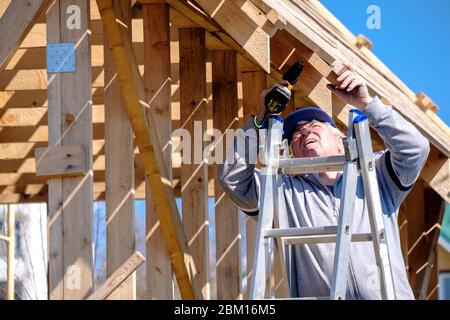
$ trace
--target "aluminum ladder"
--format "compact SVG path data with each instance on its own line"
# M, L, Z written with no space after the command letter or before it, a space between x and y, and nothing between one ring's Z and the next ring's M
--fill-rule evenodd
M277 251L277 262L280 266L285 285L289 283L288 274L286 267L286 246L322 243L336 243L330 296L323 297L304 297L299 299L324 299L341 300L345 299L349 266L350 245L352 241L372 241L380 277L380 286L382 299L396 299L382 211L374 158L367 116L357 109L352 109L349 114L348 131L344 143L345 155L303 158L287 158L288 147L286 139L282 142L283 119L275 114L268 118L268 131L260 131L259 158L264 165L261 171L261 179L260 207L254 253L253 268L249 291L249 299L259 299L274 298L274 288L270 285L271 273L274 262L274 251ZM292 228L288 226L280 226L279 214L284 209L284 201L277 201L283 197L281 174L317 173L331 171L341 171L343 168L343 184L337 225L331 226ZM358 170L362 177L370 223L371 233L352 234L353 209L355 202ZM285 288L285 294L290 288Z

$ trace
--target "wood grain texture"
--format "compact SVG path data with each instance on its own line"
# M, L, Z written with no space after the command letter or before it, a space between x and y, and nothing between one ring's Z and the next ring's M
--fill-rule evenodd
M61 182L55 182L55 187L50 182L49 189L49 207L51 211L50 227L57 226L56 230L50 230L50 240L51 246L58 244L55 248L58 252L50 251L50 260L54 260L50 265L50 272L52 278L49 292L51 298L66 299L80 299L85 297L92 288L92 266L91 225L93 189L92 162L92 105L90 40L87 32L89 12L88 1L83 0L71 1L62 0L54 2L50 11L58 10L48 15L48 40L54 42L77 42L76 57L77 67L76 72L72 73L51 74L50 83L55 82L55 87L49 89L49 100L56 103L49 108L49 117L52 128L49 132L49 145L67 145L82 144L85 151L89 169L88 173L81 177L62 178ZM78 5L80 9L80 29L66 29L67 7L70 5ZM67 120L66 114L75 115L71 121ZM54 288L59 288L63 285L56 295L52 293ZM54 254L58 257L58 265L53 264L56 260Z
M269 35L243 12L233 1L209 0L199 0L196 1L205 12L211 17L237 42L243 47L246 51L265 71L270 72Z
M82 145L74 145L70 146L62 146L47 148L35 148L36 168L36 175L39 176L54 177L52 178L67 176L84 176L88 171L88 161L86 161L86 155Z
M109 277L135 250L134 174L134 152L133 135L130 121L124 105L119 83L109 48L105 44L104 49L104 75L105 79L104 98L105 106L104 111L105 162L105 177L106 191L105 195L106 215L106 246L107 250L106 259L106 272ZM135 276L131 276L107 298L114 300L131 300L136 298L136 281ZM123 17L122 25L123 31L131 35L132 31L131 16L131 0L118 0ZM108 43L105 35L104 43Z
M171 144L170 139L172 130L171 117L171 89L170 40L169 7L164 4L157 4L143 5L144 35L144 77L146 98L154 112L154 117L158 125L158 136L166 165L168 169L167 179L172 180ZM147 264L146 268L147 294L147 299L173 299L172 269L168 252L154 206L150 191L147 187L146 194L146 228Z
M216 239L217 297L219 300L226 299L242 299L240 284L241 279L240 266L240 239L238 210L230 198L225 195L223 190L215 179L215 213ZM238 121L237 71L236 58L236 53L232 51L213 51L212 56L213 100L213 126L225 134L227 128L231 129L236 128ZM222 140L226 139L223 135Z
M179 29L180 59L180 99L181 127L191 132L190 143L191 151L183 150L183 152L190 152L191 156L190 163L184 163L181 167L181 187L183 223L186 233L188 242L197 268L199 282L205 299L210 299L209 268L209 229L208 206L208 193L207 186L208 180L207 165L203 160L203 141L196 138L203 135L207 122L206 63L205 32L201 27L191 29Z
M108 277L104 284L94 291L86 300L103 300L109 298L114 292L120 286L128 279L133 275L135 271L141 264L145 262L145 257L141 253L137 251L131 256L118 268Z

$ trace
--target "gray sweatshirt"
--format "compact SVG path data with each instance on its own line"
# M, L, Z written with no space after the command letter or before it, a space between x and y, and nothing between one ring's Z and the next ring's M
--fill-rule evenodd
M377 96L363 111L368 117L370 126L377 132L384 142L387 149L375 154L377 174L393 275L395 291L397 299L415 299L408 281L401 251L398 224L398 209L418 177L429 153L429 142L415 127L404 119L392 108L383 104ZM304 174L298 176L282 175L282 182L286 212L281 213L280 225L295 227L312 227L336 225L340 204L340 195L342 187L342 175L338 179L333 187L326 186L317 174ZM301 297L326 296L330 294L334 257L335 243L295 245L287 252L291 281L291 297ZM262 176L249 157L250 152L234 148L235 161L225 161L223 165L219 165L218 178L220 184L227 194L244 213L258 217L259 198ZM351 246L349 277L346 295L346 299L381 299L378 274L372 242L353 242ZM371 232L361 176L359 175L352 229L354 233L366 233ZM245 131L254 128L250 121L241 129Z

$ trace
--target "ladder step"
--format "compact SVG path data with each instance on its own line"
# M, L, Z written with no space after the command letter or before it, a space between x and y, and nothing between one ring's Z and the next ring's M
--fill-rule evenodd
M315 157L296 158L282 159L273 159L270 164L274 167L278 168L285 169L286 173L291 174L314 173L326 172L335 171L342 171L346 160L344 155L339 155L337 156Z
M328 235L337 233L337 228L336 224L331 226L313 227L287 228L265 229L264 236L269 238L284 237L306 236L309 235Z
M290 245L312 244L325 243L336 243L337 234L334 235L319 235L321 236L315 235L309 236L293 237L285 239L285 244ZM372 235L369 233L362 233L358 234L352 234L351 242L359 242L372 241Z
M308 244L327 243L335 243L337 236L337 226L326 226L322 227L307 227L297 228L275 229L266 229L264 233L265 237L274 238L285 238L285 244L290 245ZM352 242L356 242L371 241L372 237L371 233L359 233L357 234L352 234Z

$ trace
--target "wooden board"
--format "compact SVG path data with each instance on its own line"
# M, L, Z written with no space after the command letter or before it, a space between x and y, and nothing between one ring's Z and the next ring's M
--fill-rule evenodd
M196 1L205 12L211 17L237 42L243 47L246 51L265 71L270 72L269 35L253 21L232 1L208 0L198 0Z
M109 48L105 44L104 49L104 76L106 85L104 89L105 111L105 174L106 192L105 196L106 216L106 239L107 243L106 266L106 273L109 278L135 251L134 173L134 154L133 135L130 121L124 105L119 83ZM136 277L132 275L117 288L108 298L114 300L131 300L136 298ZM124 19L122 23L123 30L131 36L132 29L131 20L131 5L130 0L118 0ZM106 36L104 40L107 43Z
M217 298L221 300L224 299L242 299L240 284L241 279L240 266L240 239L238 210L230 198L225 195L223 190L216 180L215 185L215 214L216 238ZM236 53L232 51L213 51L212 56L213 98L213 126L224 134L227 128L235 129L238 123L237 74ZM226 139L223 135L222 140ZM224 151L226 147L224 142Z
M135 271L141 264L145 262L145 258L140 252L136 252L131 256L117 269L109 276L105 283L93 292L86 300L103 300L111 297L118 288L126 282L129 278L133 276Z
M181 127L188 130L191 134L190 139L190 150L183 150L183 153L190 152L191 158L181 165L181 193L183 222L189 244L197 267L201 289L205 299L210 299L209 276L209 230L207 181L208 183L207 164L203 162L203 141L196 138L202 136L207 124L206 66L205 30L201 28L179 29L180 59L180 99Z
M263 71L259 71L255 72L243 72L242 75L243 97L243 112L244 116L243 118L244 122L249 121L251 115L257 115L262 103L261 93L266 87L266 73ZM253 267L253 258L257 227L257 220L247 215L245 219L246 236L245 240L246 250L246 259L247 277L246 281L247 287L243 289L244 299L248 299L248 291L250 284Z
M171 82L169 9L166 4L143 5L144 37L145 72L144 77L146 97L155 112L154 116L158 124L158 136L166 165L169 169L167 178L172 179L171 149L170 138L172 129L171 122ZM159 222L157 218L150 191L147 187L146 194L146 226L147 263L146 267L147 299L173 299L172 269L170 263L170 259Z
M90 50L90 43L87 34L89 12L87 0L75 0L71 1L61 0L54 3L48 14L47 21L47 34L48 42L77 42L76 56L77 68L75 73L65 74L52 74L49 86L49 121L51 125L49 129L49 146L82 144L89 162L88 168L92 168L92 105ZM49 295L51 299L82 299L89 293L92 287L92 251L91 242L92 191L92 171L81 177L57 179L49 182ZM80 6L80 29L69 30L65 24L67 16L67 8L70 4ZM66 121L66 114L76 115L73 121Z
M69 176L84 176L88 171L88 165L89 161L87 161L85 152L82 145L75 145L71 146L61 146L46 148L35 148L36 168L36 176L54 177L53 178Z

